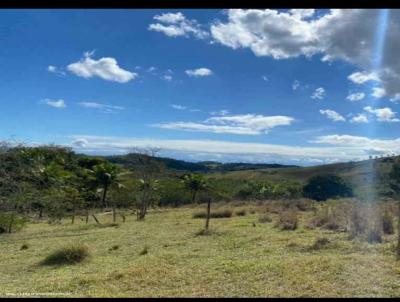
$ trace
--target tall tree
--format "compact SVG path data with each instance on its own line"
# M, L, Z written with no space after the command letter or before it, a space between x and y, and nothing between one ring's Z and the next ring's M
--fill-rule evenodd
M207 185L205 177L201 174L186 174L188 175L184 175L183 180L184 186L190 191L192 195L191 202L194 203L196 199L196 197L199 191L204 190L206 189Z
M106 162L93 166L93 171L95 175L97 181L100 186L102 186L102 198L101 203L102 201L103 206L108 207L107 197L107 193L110 186L117 183L118 181L118 175L117 166L113 164Z

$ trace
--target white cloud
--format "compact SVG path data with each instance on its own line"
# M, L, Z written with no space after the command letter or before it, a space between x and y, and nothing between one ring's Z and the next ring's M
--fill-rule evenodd
M300 19L304 19L309 18L313 16L315 12L315 9L291 9L290 12L293 17Z
M218 133L226 133L244 135L259 135L264 133L268 133L269 130L275 127L289 125L295 120L291 117L285 116L268 116L249 114L244 115L220 116L211 117L202 122L172 122L152 125L152 126L167 129L171 129L187 131L207 132Z
M57 74L61 75L65 75L65 72L61 70L55 66L51 65L50 64L47 68L48 72Z
M390 98L391 103L392 102L396 102L395 103L400 101L400 93L398 93L393 96L395 97Z
M183 21L186 19L184 15L180 12L176 13L165 13L161 15L158 15L154 16L154 19L158 21L166 23L175 24Z
M49 65L47 69L48 69L49 72L56 72L57 68L55 66L51 65Z
M175 109L179 110L183 110L187 109L187 107L180 105L175 104L171 104L170 106Z
M60 109L66 108L66 104L64 100L63 99L55 100L50 99L46 99L42 101L42 102L52 107Z
M393 112L389 107L374 109L370 106L366 106L368 107L364 107L364 110L370 113L375 115L378 121L385 122L400 122L400 121L397 117L396 119L396 112Z
M348 135L328 135L326 136L321 136L312 142L315 143L324 144L345 147L350 150L357 149L366 154L377 153L383 154L394 153L400 153L400 138L394 139L372 139L365 137L356 136Z
M350 122L353 123L368 123L368 119L366 115L364 114L359 114L351 118Z
M362 93L352 93L348 95L346 99L353 102L355 101L359 101L365 98L365 93L361 92Z
M385 96L386 94L385 89L384 89L380 87L373 87L372 89L373 93L372 91L371 95L376 98L381 98Z
M292 88L294 91L298 89L300 85L299 81L297 80L295 80L292 85Z
M76 75L87 79L94 77L99 77L105 80L118 82L121 83L125 83L136 78L138 74L134 72L127 71L118 66L116 59L109 57L104 57L97 60L92 59L93 52L90 53L86 52L83 58L79 61L68 65L67 68L69 71Z
M189 20L180 12L176 13L166 13L161 15L157 15L152 18L162 23L154 23L149 25L148 30L156 31L161 32L170 37L174 37L183 36L188 37L191 35L198 39L204 39L208 37L209 33L203 30L196 20Z
M228 18L225 22L217 21L211 27L211 33L214 40L219 43L234 49L241 48L248 48L257 56L268 56L278 59L284 59L305 56L309 57L318 54L322 55L322 61L342 60L351 63L364 71L350 77L351 80L361 83L366 81L379 79L388 96L393 97L396 93L400 93L400 62L397 57L400 52L400 35L398 34L400 26L400 10L388 9L387 30L383 33L378 33L376 29L383 25L385 10L377 9L332 9L316 17L310 12L287 11L251 9L232 9L227 11ZM380 65L375 64L377 48L377 34L385 42ZM376 76L371 76L372 71L376 71ZM379 68L378 70L373 70L372 67ZM307 20L307 16L313 16Z
M345 118L341 115L335 111L328 109L326 110L319 110L320 113L327 116L327 118L332 120L336 122L339 121L345 121Z
M325 94L325 89L321 87L320 87L318 88L317 88L311 96L312 99L316 99L320 100L324 99L326 92Z
M366 159L370 153L377 154L400 153L400 139L375 140L364 137L359 137L347 135L341 135L319 136L313 143L318 145L308 146L297 145L293 146L274 144L239 142L212 140L186 140L152 139L121 137L112 137L81 135L71 135L72 143L72 147L77 148L79 152L89 152L97 154L102 153L112 154L129 152L134 147L154 147L161 148L161 152L165 153L182 154L194 158L199 159L201 154L201 158L208 159L211 157L227 158L231 161L243 160L248 162L251 161L274 162L279 161L285 162L292 161L302 161L310 163L328 163L333 162Z
M356 72L348 76L348 79L354 83L358 84L362 84L368 81L379 81L379 79L376 73L374 72L367 72L363 71L365 72Z
M163 79L167 81L171 81L172 80L172 76L170 75L165 75L164 74Z
M229 111L225 109L221 109L223 110L214 111L210 112L210 115L215 115L224 116L230 113L229 112Z
M197 68L199 69L187 70L185 72L186 74L191 77L203 77L212 75L213 73L210 69L206 68Z
M120 106L110 105L94 102L80 102L78 103L81 107L95 109L101 110L107 112L114 112L117 110L124 110L125 108Z

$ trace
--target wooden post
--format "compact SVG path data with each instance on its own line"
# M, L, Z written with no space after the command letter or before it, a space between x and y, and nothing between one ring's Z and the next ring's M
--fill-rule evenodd
M206 217L205 230L207 231L209 227L210 214L211 202L211 197L208 197L207 200L207 213Z
M96 222L97 224L101 224L100 223L94 214L92 214L92 216Z

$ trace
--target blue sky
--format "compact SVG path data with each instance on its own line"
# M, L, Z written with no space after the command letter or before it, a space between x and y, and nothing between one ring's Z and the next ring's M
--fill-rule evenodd
M54 143L72 146L76 151L94 154L121 154L135 147L161 147L161 155L195 161L204 160L291 163L305 165L363 159L369 156L400 152L398 101L400 97L400 64L396 58L398 47L399 13L397 9L383 15L382 10L283 10L136 10L1 10L0 15L0 97L2 104L0 115L0 139L22 141L26 143ZM378 52L381 59L376 63Z

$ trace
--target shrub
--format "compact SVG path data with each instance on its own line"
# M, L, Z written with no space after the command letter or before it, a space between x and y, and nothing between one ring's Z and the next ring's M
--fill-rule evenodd
M63 247L49 255L42 261L41 265L54 265L75 264L81 262L89 256L89 251L87 246L80 244L76 244L72 245Z
M308 211L313 209L312 202L310 200L304 199L301 199L294 201L294 204L297 209L301 211Z
M247 213L245 209L240 209L242 210L238 210L234 213L238 216L245 216Z
M29 248L29 245L26 243L25 243L21 245L20 250L25 250Z
M262 223L272 222L272 218L267 214L262 214L258 219L259 222Z
M280 228L282 230L296 230L298 226L298 219L297 214L293 211L288 211L281 213L278 221L276 225L276 227Z
M311 247L311 249L316 250L318 250L327 246L330 242L330 240L329 239L325 237L320 237L322 238L317 238L314 243Z
M223 209L221 210L211 211L210 216L212 218L229 218L231 217L233 213L232 210L228 209ZM207 214L205 211L201 211L193 213L192 218L206 218Z
M118 245L113 245L109 250L109 251L118 250L120 246Z
M27 221L25 218L12 213L2 213L4 214L0 214L0 234L3 233L10 232L10 225L11 227L11 232L17 231L23 228L25 225Z
M139 255L144 255L148 254L148 251L149 249L147 245L146 244L140 252Z
M336 175L332 174L327 174L325 175L317 175L310 178L308 182L303 188L303 193L304 197L313 199L319 201L323 201L329 198L346 197L351 197L353 194L352 189L344 182L342 178Z
M375 227L376 228L373 228L369 229L366 236L366 240L370 243L381 243L382 241L382 233L380 229Z
M394 228L393 219L388 210L385 210L384 214L382 216L382 226L384 234L388 234L389 235L394 234Z

